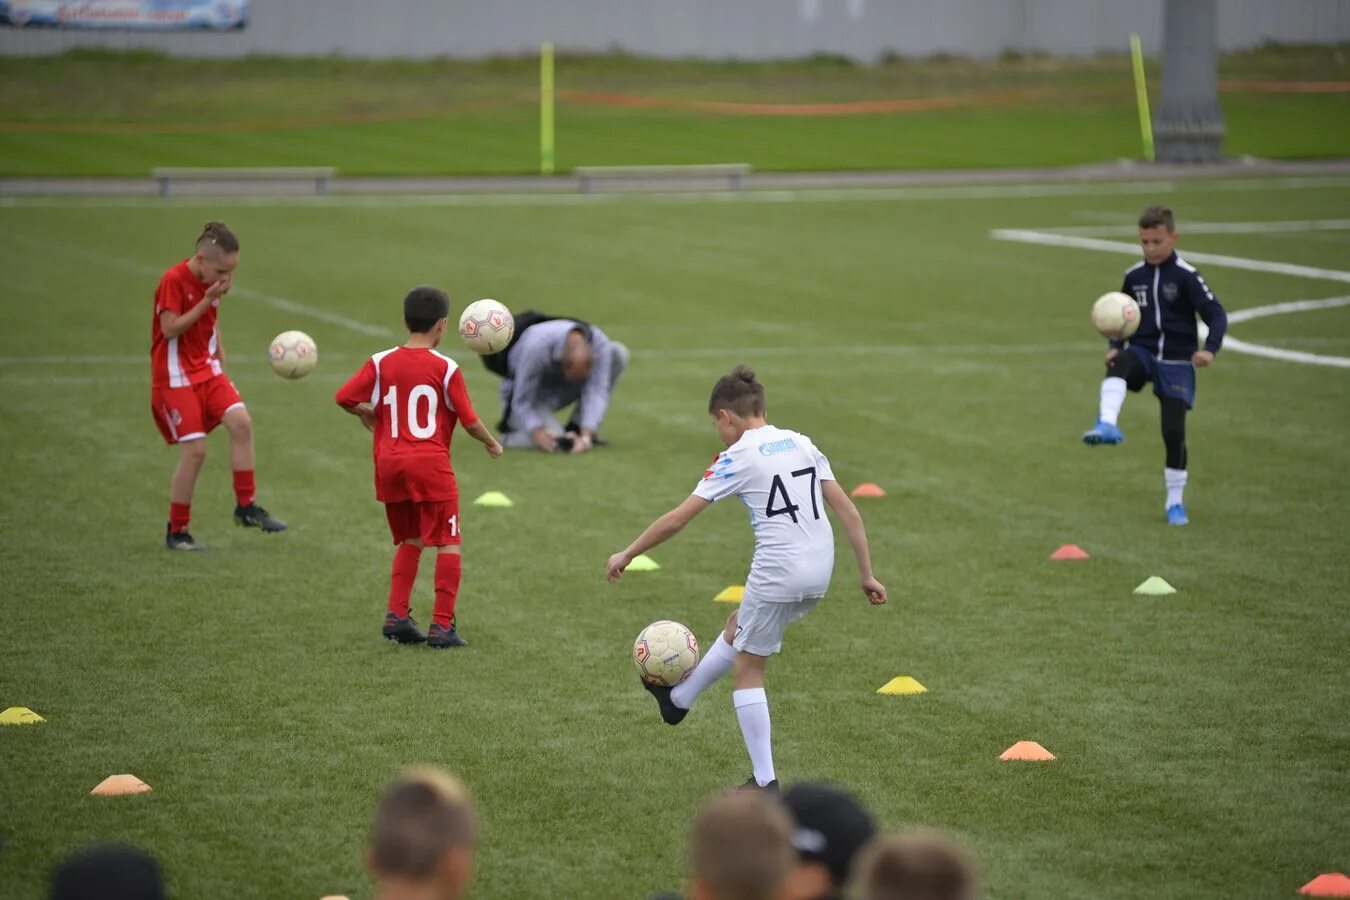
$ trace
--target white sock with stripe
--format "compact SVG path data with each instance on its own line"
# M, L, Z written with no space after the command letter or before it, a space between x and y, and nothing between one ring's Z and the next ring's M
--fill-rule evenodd
M1115 376L1111 376L1104 379L1101 385L1099 413L1099 418L1102 422L1112 425L1117 425L1118 417L1126 395L1127 387L1125 379Z
M770 738L771 726L766 694L763 688L734 690L732 697L745 744L751 760L755 780L761 787L777 779L773 764Z
M671 695L672 702L680 708L689 709L696 698L732 669L737 652L725 639L725 633L719 633L718 638L708 650L688 678L673 689Z

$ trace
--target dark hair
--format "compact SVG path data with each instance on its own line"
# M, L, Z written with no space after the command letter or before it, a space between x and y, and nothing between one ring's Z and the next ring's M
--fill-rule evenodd
M719 409L726 409L743 418L763 415L765 410L765 387L757 381L754 372L748 366L738 365L728 374L719 379L712 392L709 402L709 414L715 415Z
M1175 232L1175 222L1173 213L1171 209L1160 205L1153 205L1144 209L1138 221L1138 228L1147 229L1164 225L1168 233Z
M165 892L161 870L154 858L138 848L117 844L91 845L63 859L54 872L48 896L51 900L92 900L114 896L128 900L163 900Z
M425 333L431 331L439 320L447 318L449 314L449 300L446 293L434 287L424 286L415 288L407 294L404 300L404 320L409 333Z
M413 769L404 774L387 791L380 801L372 827L370 852L373 868L380 877L399 877L419 879L429 876L445 853L454 848L473 848L477 838L477 822L472 803L462 784L448 773L433 769Z
M201 234L197 240L196 246L198 251L205 251L209 247L214 246L223 254L237 253L239 249L239 242L236 236L225 223L216 221L206 223Z

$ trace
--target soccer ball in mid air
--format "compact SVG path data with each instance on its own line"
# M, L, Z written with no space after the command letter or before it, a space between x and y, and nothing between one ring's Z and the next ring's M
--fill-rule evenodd
M468 305L464 310L459 321L459 334L466 345L474 352L483 355L495 353L505 349L512 337L514 330L514 319L508 308L500 302L490 299L482 299Z
M1094 327L1104 336L1110 338L1127 338L1134 334L1140 323L1140 310L1135 300L1128 295L1120 292L1112 292L1103 295L1096 300L1093 306L1091 317Z
M279 375L288 379L299 379L313 371L317 364L318 357L317 346L311 337L305 333L297 330L282 332L272 342L269 348L269 359L272 369Z
M641 678L649 684L671 686L681 683L693 670L699 659L699 647L694 635L685 625L672 621L664 620L653 623L642 630L635 641L633 652L634 660Z

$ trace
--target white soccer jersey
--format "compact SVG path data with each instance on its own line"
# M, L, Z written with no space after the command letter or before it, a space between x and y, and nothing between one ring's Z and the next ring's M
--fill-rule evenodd
M822 481L835 480L828 460L805 435L769 425L746 431L739 441L717 456L693 492L709 502L737 495L747 507L757 542L746 586L747 597L776 602L791 602L824 595L831 577L834 558L834 536L823 498Z

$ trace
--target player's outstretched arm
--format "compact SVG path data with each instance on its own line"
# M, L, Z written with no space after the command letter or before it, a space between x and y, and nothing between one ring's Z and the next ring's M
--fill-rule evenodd
M607 562L606 577L611 582L617 582L626 568L635 557L659 545L677 534L697 515L710 505L710 501L692 494L679 505L657 519L631 544L625 549L612 555Z
M466 432L484 445L489 457L496 458L502 455L503 448L492 433L479 419L472 424L465 426Z
M827 505L840 522L854 551L863 592L873 605L885 604L887 598L886 588L873 576L868 541L864 524L856 506L835 480L822 481L822 492Z

